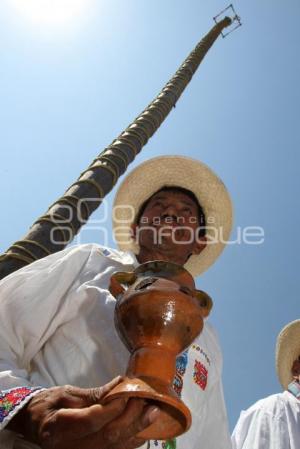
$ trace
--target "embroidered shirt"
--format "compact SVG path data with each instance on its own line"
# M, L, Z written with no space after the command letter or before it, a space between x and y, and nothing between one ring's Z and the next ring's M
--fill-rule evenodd
M8 421L25 402L42 387L70 384L85 388L103 385L117 375L125 372L129 354L119 338L113 322L115 300L108 290L110 276L117 271L132 270L137 262L131 253L123 253L93 244L75 246L37 261L4 278L0 283L0 388L3 395L8 394L10 398L22 390L25 395L6 407L0 419L0 445L1 449L19 449L36 447L20 438L15 434L4 429ZM192 412L193 424L189 431L175 441L163 442L151 441L151 448L173 448L175 443L177 449L197 449L201 446L207 449L230 449L230 441L222 390L221 375L222 356L215 332L209 323L205 323L203 331L190 348L178 357L174 387Z
M300 445L300 401L288 391L284 391L283 393L275 394L261 400L257 402L247 410L242 412L232 435L232 445L233 449L299 449Z

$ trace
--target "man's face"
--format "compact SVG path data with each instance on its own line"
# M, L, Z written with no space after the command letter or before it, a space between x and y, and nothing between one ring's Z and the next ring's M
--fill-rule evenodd
M298 359L296 359L293 363L292 369L292 373L294 377L300 378L300 357L299 355Z
M133 230L140 247L144 251L156 251L163 256L170 256L168 259L178 263L183 260L185 262L191 254L198 254L204 249L206 240L205 237L198 238L199 219L198 214L198 206L193 199L184 193L175 190L169 191L162 190L153 195L147 204L138 224L133 226Z

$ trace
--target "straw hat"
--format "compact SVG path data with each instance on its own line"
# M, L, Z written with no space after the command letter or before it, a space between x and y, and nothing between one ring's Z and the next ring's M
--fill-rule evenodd
M287 389L288 385L293 379L291 371L294 360L298 359L300 352L300 320L296 320L291 322L282 329L277 338L276 351L276 368L278 377L281 384L284 389Z
M184 267L195 277L206 270L218 257L222 251L229 237L232 225L232 206L229 194L222 181L203 163L187 157L179 156L164 156L151 159L143 163L133 170L124 180L116 194L114 204L113 228L116 241L122 251L131 250L138 255L139 249L137 244L131 237L131 225L135 220L142 204L163 186L176 186L185 188L193 192L197 198L204 212L206 220L206 235L208 243L205 249L198 255L191 255Z

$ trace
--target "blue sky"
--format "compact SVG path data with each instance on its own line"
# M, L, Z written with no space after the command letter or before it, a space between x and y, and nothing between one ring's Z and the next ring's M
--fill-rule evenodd
M211 49L187 89L166 121L136 159L131 168L154 155L181 154L203 160L223 179L233 197L235 220L232 238L248 226L261 226L264 231L264 243L260 245L233 244L228 247L215 265L197 280L197 285L213 297L215 305L211 320L218 331L224 355L224 388L231 429L241 411L259 398L280 391L274 368L274 348L277 334L286 323L299 317L298 269L299 265L299 184L300 96L299 21L300 5L298 0L235 1L234 5L244 25L225 39L220 38ZM0 111L1 140L0 189L1 209L1 252L20 238L37 217L71 184L96 155L122 131L154 97L190 51L213 25L212 17L227 5L221 0L188 1L170 0L86 0L86 7L68 19L68 7L65 21L58 16L32 19L32 12L21 11L17 0L2 0L0 7L1 100ZM91 222L84 230L76 242L101 241L99 234ZM101 219L101 207L93 216L93 221ZM110 205L116 189L107 198Z

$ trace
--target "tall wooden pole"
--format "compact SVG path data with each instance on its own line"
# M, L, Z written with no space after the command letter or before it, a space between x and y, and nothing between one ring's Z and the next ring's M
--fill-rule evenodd
M226 17L215 25L209 32L197 45L158 95L134 121L103 151L67 190L64 195L48 208L47 213L36 220L22 240L15 242L0 258L0 279L27 264L63 249L75 236L94 210L98 207L104 197L111 190L118 179L125 171L130 163L160 126L176 103L197 69L207 52L221 33L223 29L231 24L231 19Z

